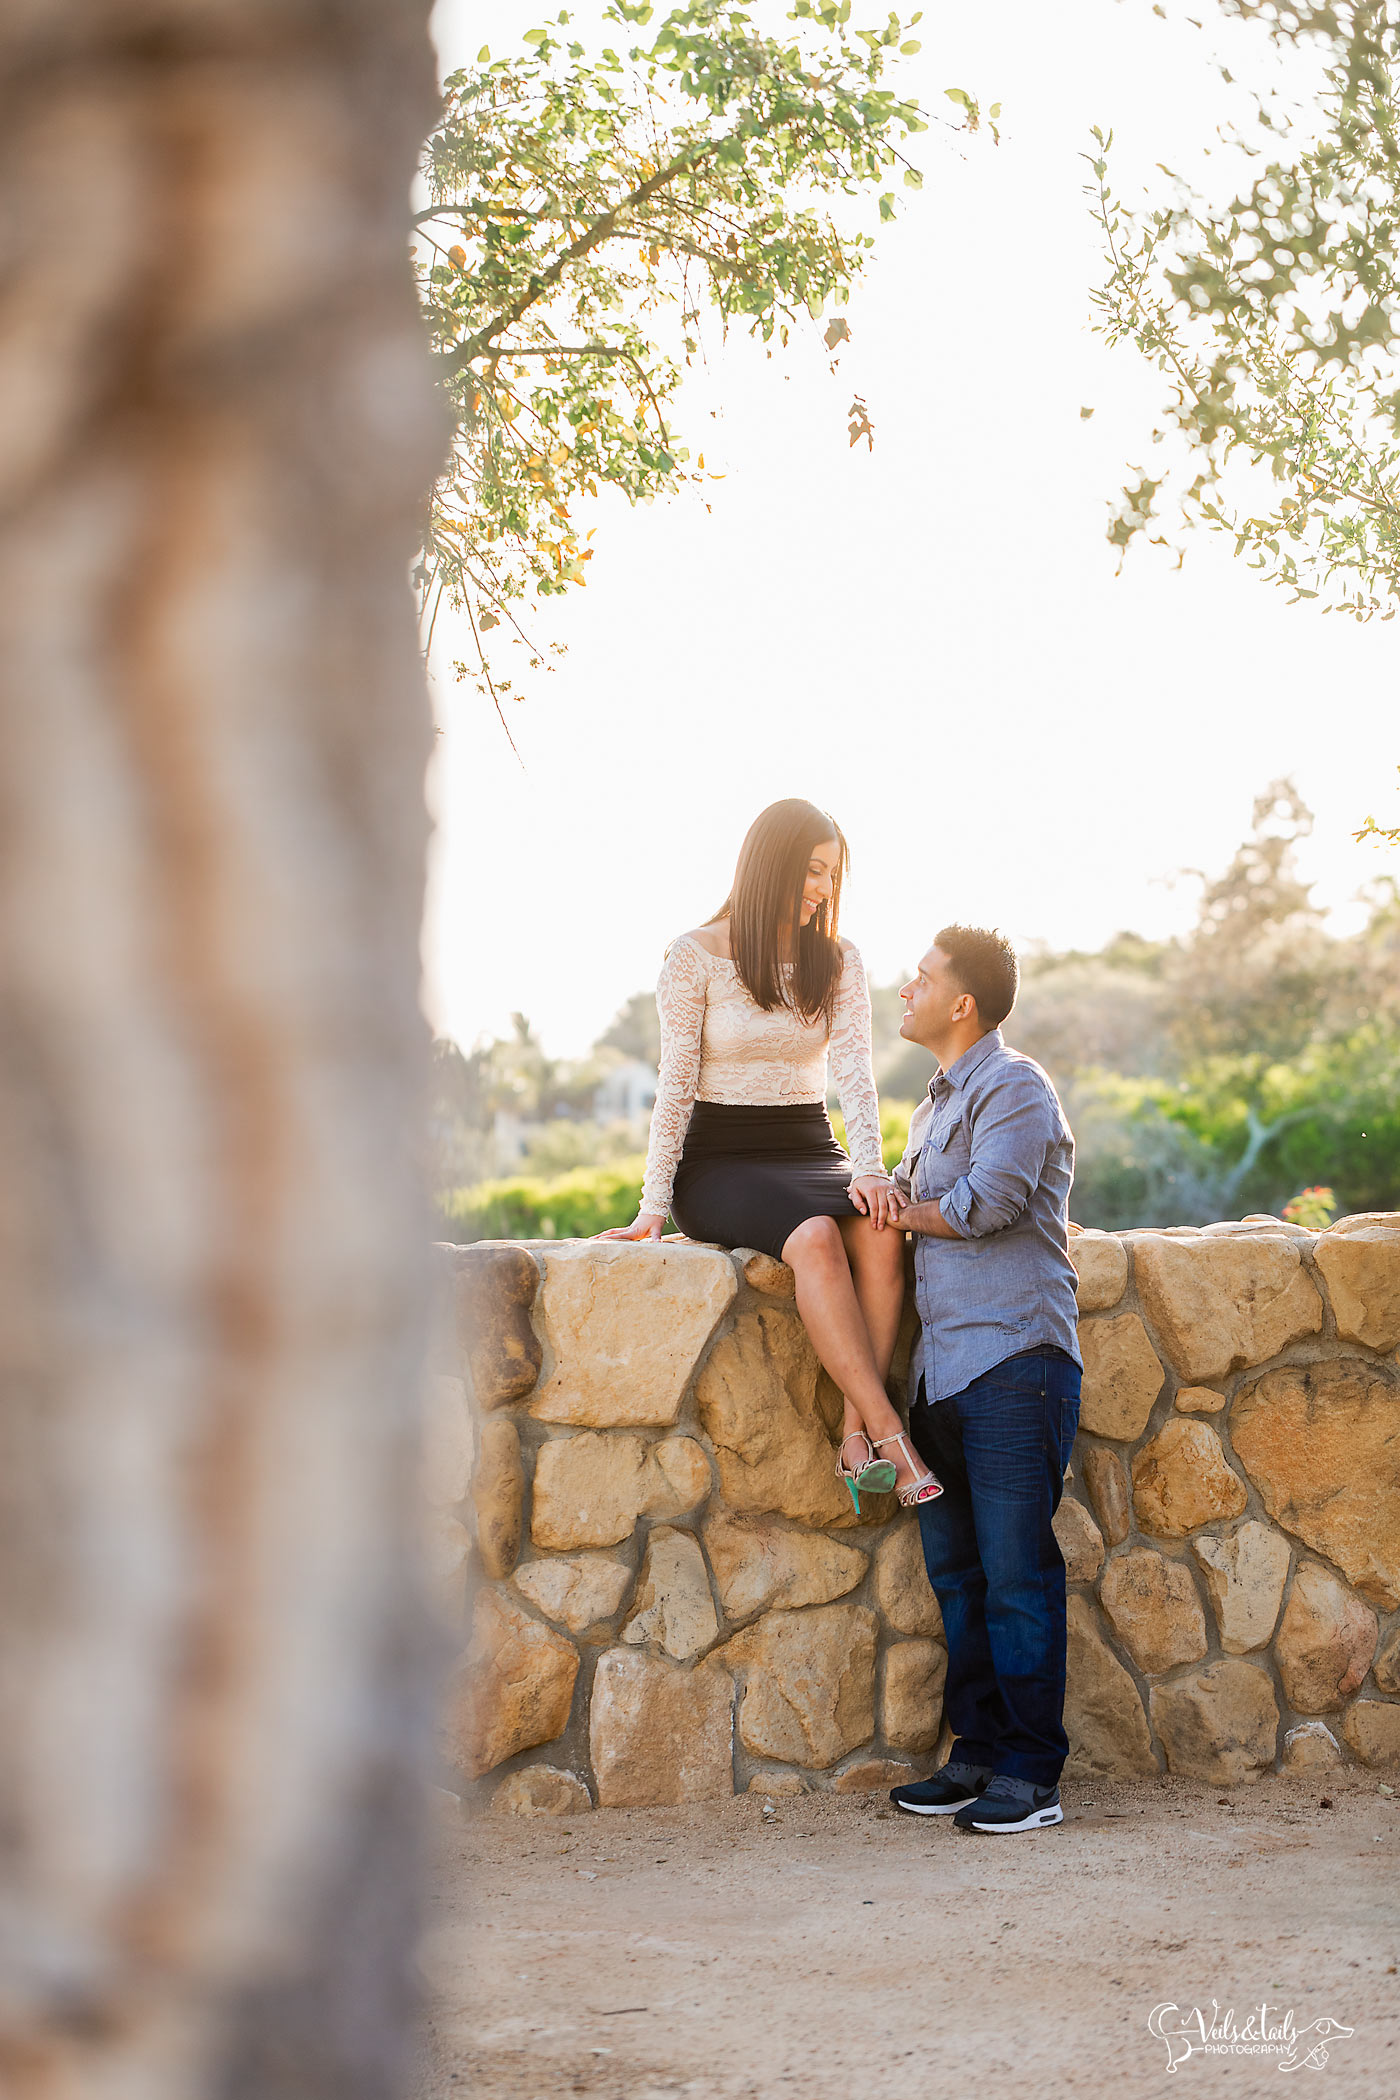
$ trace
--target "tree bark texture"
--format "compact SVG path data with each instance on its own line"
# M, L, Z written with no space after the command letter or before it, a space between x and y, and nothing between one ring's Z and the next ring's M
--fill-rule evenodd
M12 0L0 13L0 1651L0 2089L20 2100L365 2100L393 2091L404 2057L424 1696L413 1503L427 1242L418 1145L427 1040L417 1001L429 719L405 567L443 436L405 251L412 166L435 105L426 0Z

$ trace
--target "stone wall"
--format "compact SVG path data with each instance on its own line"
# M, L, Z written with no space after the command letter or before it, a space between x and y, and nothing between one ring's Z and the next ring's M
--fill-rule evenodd
M446 1753L461 1785L516 1813L702 1801L741 1791L867 1790L930 1769L940 1754L945 1640L923 1571L917 1522L886 1497L856 1520L833 1467L840 1398L816 1361L793 1303L791 1272L768 1256L668 1241L659 1247L582 1241L443 1248L444 1300L426 1465L435 1589L464 1649L446 1724ZM1400 1213L1345 1219L1321 1236L1262 1217L1199 1229L1074 1236L1085 1372L1081 1428L1057 1525L1069 1576L1069 1776L1175 1773L1225 1785L1268 1770L1386 1764L1400 1757Z

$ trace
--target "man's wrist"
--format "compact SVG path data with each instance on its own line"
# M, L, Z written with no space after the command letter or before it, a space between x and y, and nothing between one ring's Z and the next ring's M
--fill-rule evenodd
M910 1205L900 1213L899 1222L904 1229L927 1236L951 1238L962 1238L962 1234L944 1218L939 1200L935 1199Z

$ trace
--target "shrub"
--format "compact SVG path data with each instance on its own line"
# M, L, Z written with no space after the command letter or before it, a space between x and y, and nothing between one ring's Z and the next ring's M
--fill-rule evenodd
M1335 1192L1327 1186L1314 1186L1304 1190L1283 1207L1281 1214L1284 1220L1314 1231L1325 1231L1333 1222L1337 1208Z
M602 1166L580 1168L554 1177L522 1176L485 1182L451 1192L440 1200L444 1237L461 1245L485 1239L558 1238L586 1237L610 1227L630 1223L639 1207L645 1162L641 1155Z

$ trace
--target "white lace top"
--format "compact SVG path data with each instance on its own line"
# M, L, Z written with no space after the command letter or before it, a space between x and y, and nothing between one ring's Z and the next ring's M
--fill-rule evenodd
M870 1001L863 964L857 950L846 942L830 1035L820 1017L814 1024L783 1006L765 1013L747 991L732 960L715 956L686 933L669 947L656 990L661 1029L661 1059L641 1205L642 1213L664 1217L669 1211L674 1178L695 1099L721 1104L784 1105L825 1103L828 1054L844 1117L853 1175L883 1175L878 1108L871 1062Z

